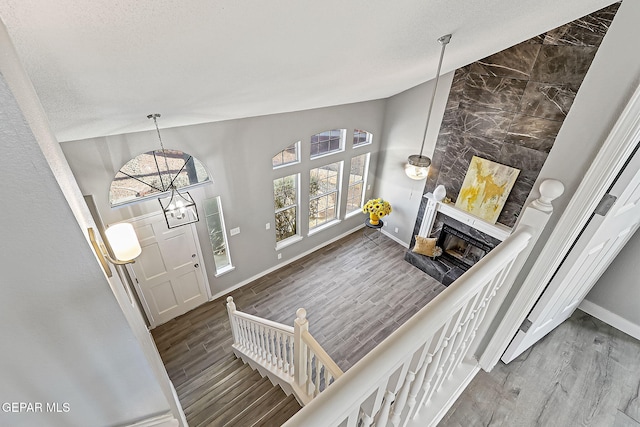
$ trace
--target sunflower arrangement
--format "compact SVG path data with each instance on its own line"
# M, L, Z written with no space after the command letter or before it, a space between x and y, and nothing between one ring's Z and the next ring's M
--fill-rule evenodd
M379 225L379 219L385 216L390 214L392 210L390 203L380 198L369 200L363 207L363 213L368 213L370 217L370 223L373 225Z

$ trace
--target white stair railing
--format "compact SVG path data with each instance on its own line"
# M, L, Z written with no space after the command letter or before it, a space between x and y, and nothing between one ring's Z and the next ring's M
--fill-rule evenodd
M309 398L313 398L323 391L340 376L344 373L308 331L308 321L306 318L306 311L302 308L297 310L297 315L294 328L296 337L299 337L294 348L294 357L296 369L295 374L295 383Z
M232 347L236 355L274 383L279 385L288 394L293 393L301 405L305 405L342 375L342 371L309 332L309 327L304 308L298 309L296 313L295 328L245 313L237 310L233 299L230 295L227 299L227 306L234 342Z
M556 189L563 184L555 181L549 185L540 187L541 198L530 205L523 213L516 231L416 314L333 383L327 391L320 394L286 423L283 427L367 427L373 425L381 427L398 426L423 427L437 424L480 369L475 352L488 327L487 322L492 319L549 218L552 211L540 208L550 206L550 201L562 194Z
M252 359L274 373L292 382L294 370L293 359L294 337L294 328L289 326L248 314L237 310L232 297L227 297L227 307L234 340L233 348Z

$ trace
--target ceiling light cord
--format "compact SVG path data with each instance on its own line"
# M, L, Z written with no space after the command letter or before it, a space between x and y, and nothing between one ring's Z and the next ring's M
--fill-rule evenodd
M157 122L157 118L162 116L158 113L154 113L147 116L149 119L153 119L156 129L161 147L161 151L162 151L165 162L165 166L169 177L170 187L173 187L173 179L169 167L165 149L164 148L163 143ZM162 183L162 177L161 182L164 188L164 183Z
M441 51L436 74L433 92L430 102L428 110L427 118L424 131L422 143L420 151L420 156L422 156L425 143L432 110L434 103L439 80L443 59L446 46L450 41L451 37L451 34L448 34L439 38L438 40L442 45Z

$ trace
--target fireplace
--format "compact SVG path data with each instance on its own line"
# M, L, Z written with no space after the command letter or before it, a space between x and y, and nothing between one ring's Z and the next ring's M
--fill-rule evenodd
M435 257L430 257L416 253L411 249L405 253L405 260L447 286L454 281L495 247L510 234L511 229L501 224L491 224L458 209L452 204L448 204L436 201L433 195L429 193L423 197L427 200L424 210L423 220L417 235L437 238L436 245L443 249L443 255ZM409 247L413 248L414 240Z
M492 249L492 247L445 223L440 231L440 235L436 244L443 249L442 257L447 259L458 267L465 271L477 262Z

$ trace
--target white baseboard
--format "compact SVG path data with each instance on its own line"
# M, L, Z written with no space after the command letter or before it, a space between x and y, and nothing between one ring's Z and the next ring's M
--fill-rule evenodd
M179 427L180 425L178 421L170 414L163 414L165 415L155 416L140 421L133 424L127 424L127 427Z
M401 240L396 236L383 229L381 229L382 234L383 234L396 242L404 247L408 249L409 248L409 244Z
M640 340L640 326L592 302L585 299L581 303L578 308L579 309L593 316L615 328L639 340Z
M233 286L211 296L209 302L228 294L233 291L238 289L266 275L283 267L308 255L336 241L337 241L358 230L364 228L364 223L325 242L292 258L287 260L257 274Z

